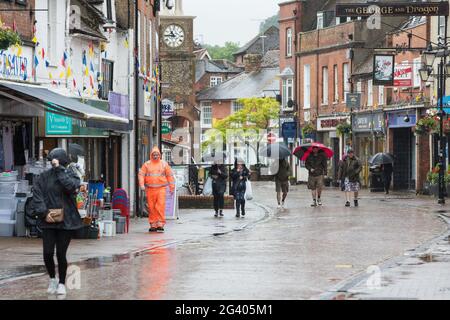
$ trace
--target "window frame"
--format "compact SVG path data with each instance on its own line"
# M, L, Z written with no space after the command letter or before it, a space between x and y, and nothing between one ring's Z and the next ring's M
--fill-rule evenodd
M334 65L333 68L333 103L339 103L339 84L338 69L338 65Z
M101 90L99 90L99 98L102 100L109 100L109 92L113 92L114 86L113 88L114 72L114 62L111 60L106 59L102 59L101 63L102 73L102 81ZM107 67L111 67L108 69L107 71ZM107 82L108 86L107 88L106 84Z
M310 109L311 107L311 65L306 63L303 67L303 109Z
M322 69L322 105L328 105L329 103L329 70L328 66L323 66Z
M291 29L290 27L286 29L286 57L292 57L292 27Z
M373 92L373 80L371 79L367 81L367 105L368 107L372 107L374 105Z
M209 80L210 80L210 88L220 85L223 81L223 77L221 76L211 76ZM220 78L220 82L218 81Z
M201 128L212 128L213 117L212 116L212 101L202 101L200 104L201 116L200 118ZM207 112L211 115L210 116L209 118L205 118L205 113L204 109L206 108L208 108L211 110ZM207 119L209 123L205 123L205 119Z

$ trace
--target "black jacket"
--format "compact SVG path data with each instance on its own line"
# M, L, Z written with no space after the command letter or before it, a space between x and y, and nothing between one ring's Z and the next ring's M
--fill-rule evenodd
M212 179L212 183L213 193L218 194L227 192L226 191L226 181L228 176L226 167L223 165L216 165L216 164L212 166L210 171L210 175ZM216 178L212 177L214 176L218 176ZM220 169L220 174L219 172Z
M312 153L310 154L305 163L305 166L307 170L308 170L310 175L315 176L319 176L326 175L327 173L327 159L325 153L319 151L317 155L315 155ZM311 169L314 169L314 172L311 172Z
M61 166L57 168L53 168L42 173L36 181L33 187L33 206L35 214L38 216L38 224L41 229L52 229L75 230L81 228L83 224L76 205L76 191L80 186L80 178L74 173ZM50 209L59 209L64 208L64 222L53 224L46 223L45 219Z
M235 194L240 192L245 194L246 188L246 182L250 174L249 170L244 166L243 170L240 172L237 171L237 168L234 168L231 173L232 185L232 195L237 195ZM243 179L241 180L240 178L242 175Z

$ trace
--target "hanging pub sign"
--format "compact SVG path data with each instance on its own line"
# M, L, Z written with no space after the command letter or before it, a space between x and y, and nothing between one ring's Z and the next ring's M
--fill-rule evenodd
M377 3L345 4L336 4L336 17L368 17L377 14L383 16L449 16L449 5L448 1L442 2L420 2L398 3Z
M346 104L347 108L354 109L359 109L361 106L361 93L346 93Z
M392 86L394 85L395 55L382 54L374 55L373 78L373 85L377 85Z
M412 87L413 85L413 78L412 80L413 73L413 69L411 65L400 64L396 64L398 65L395 65L394 78L394 86L399 87Z

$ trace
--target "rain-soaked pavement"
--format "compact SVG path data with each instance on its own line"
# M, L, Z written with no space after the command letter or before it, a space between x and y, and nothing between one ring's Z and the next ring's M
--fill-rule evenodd
M182 242L166 242L166 245L136 254L117 255L112 258L91 259L79 264L81 275L79 289L69 290L68 299L286 299L334 298L325 295L358 274L364 274L368 267L390 261L446 232L448 226L439 216L438 207L431 198L417 198L412 194L399 194L386 197L381 194L363 193L359 208L345 208L341 193L335 190L326 191L323 197L324 207L311 209L309 194L304 185L292 188L285 212L276 212L273 183L259 183L254 186L255 203L272 213L269 219L262 218L255 223L222 235L185 238ZM38 274L32 277L0 282L0 299L50 299L45 292L47 284L47 276ZM69 284L76 284L75 277L70 277ZM249 212L249 219L257 212ZM193 222L191 226L194 231L197 226ZM234 218L228 217L230 225Z

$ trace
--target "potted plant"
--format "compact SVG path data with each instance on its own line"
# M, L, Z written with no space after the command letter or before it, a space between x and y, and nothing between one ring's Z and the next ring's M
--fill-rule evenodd
M352 133L352 127L349 123L345 122L341 123L336 127L336 130L340 137L341 136L348 135Z
M22 43L19 34L3 24L4 23L0 23L0 50L7 50L10 46L19 45Z
M428 186L425 186L424 188L425 190L429 189L431 194L435 196L437 196L439 191L438 183L439 181L439 173L440 167L438 163L435 168L427 174L427 180Z
M302 133L303 137L306 137L312 134L315 130L315 128L312 123L308 122L310 123L305 124L302 129Z
M436 132L439 128L439 119L437 115L434 110L427 110L427 115L419 120L414 128L414 131L416 135L427 135L433 132Z

